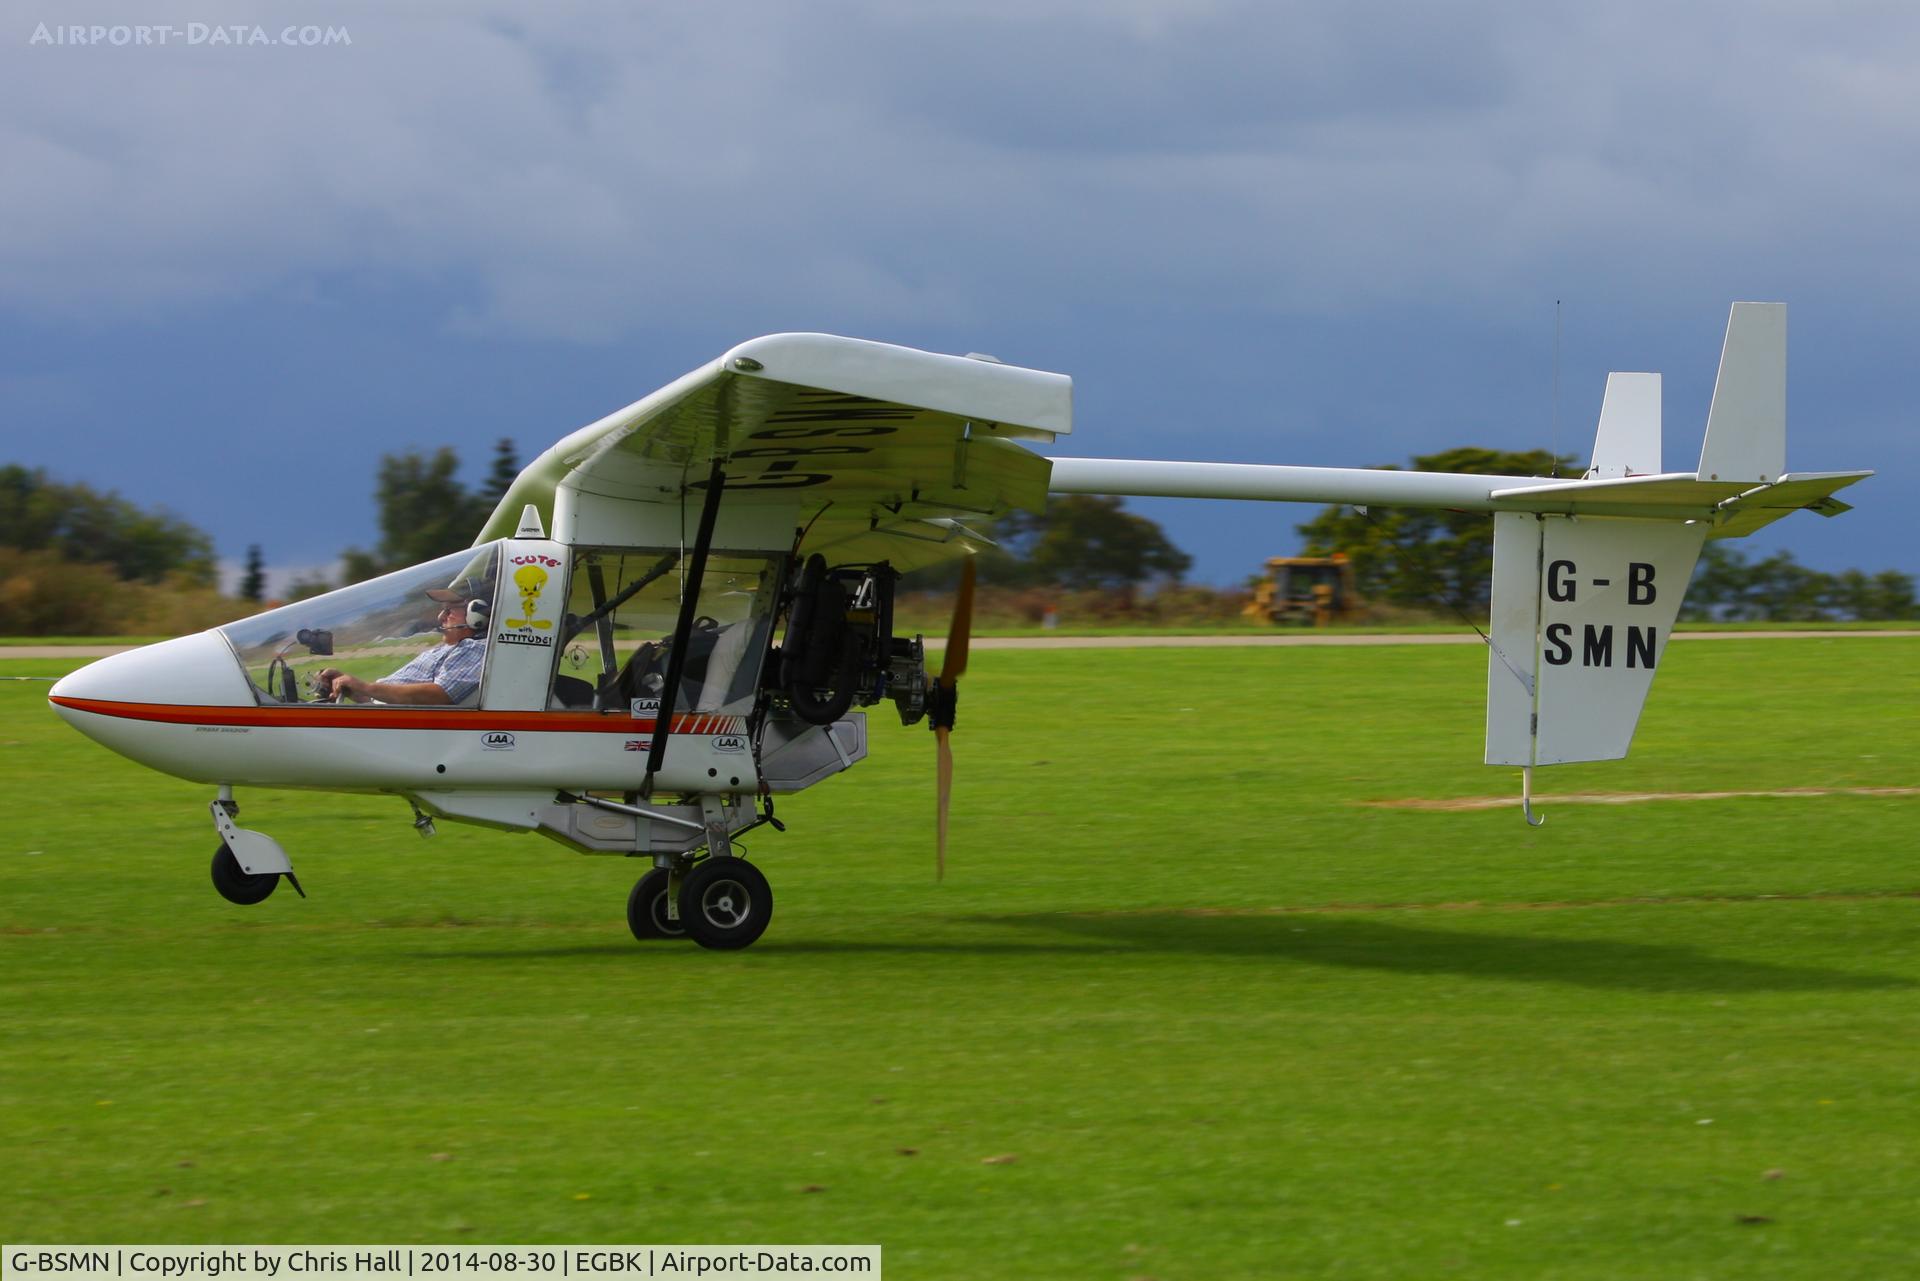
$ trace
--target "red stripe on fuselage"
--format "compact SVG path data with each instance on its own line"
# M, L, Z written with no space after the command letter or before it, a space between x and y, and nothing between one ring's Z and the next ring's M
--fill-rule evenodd
M476 709L401 709L392 707L322 705L237 707L137 703L55 696L49 701L70 709L123 719L176 724L287 727L436 730L457 729L623 734L647 733L656 729L656 721L613 714L568 711L492 712ZM694 727L738 717L674 716L673 734L704 732Z

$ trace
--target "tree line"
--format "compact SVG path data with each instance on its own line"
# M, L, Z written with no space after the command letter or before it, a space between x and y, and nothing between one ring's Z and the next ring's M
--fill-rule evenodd
M1898 620L1916 618L1916 587L1912 576L1892 569L1870 574L1854 568L1833 574L1799 564L1789 552L1781 551L1755 561L1723 542L1709 541L1704 548L1680 616L1685 619L1740 621Z
M221 594L213 540L208 534L163 508L148 509L80 482L57 481L40 468L0 464L0 545L7 553L0 575L0 635L168 635L200 630L256 611L268 598L265 552L260 544L249 545L235 595ZM294 583L286 594L297 599L465 548L520 470L513 443L504 439L497 444L491 470L480 486L470 489L458 479L459 459L452 448L383 456L374 476L381 540L372 548L349 547L341 555L339 580L321 576Z
M1295 529L1304 539L1304 556L1346 553L1353 565L1358 590L1364 599L1415 609L1440 609L1483 618L1489 605L1492 577L1492 515L1450 511L1329 507ZM1832 574L1803 566L1784 550L1755 561L1720 540L1706 542L1680 616L1688 620L1875 621L1916 617L1915 579L1892 569L1871 574L1855 568ZM1573 459L1544 451L1512 452L1465 448L1412 458L1413 470L1534 476L1578 474Z
M0 543L7 553L0 561L0 635L177 634L207 626L208 612L235 612L216 590L217 564L211 537L165 509L144 509L113 493L102 493L84 484L56 481L42 469L0 464Z
M207 534L163 509L145 510L113 493L99 493L85 484L56 482L42 469L9 464L0 467L0 538L15 552L48 554L64 560L107 565L123 580L157 584L171 577L199 586L213 585L217 571L213 542Z

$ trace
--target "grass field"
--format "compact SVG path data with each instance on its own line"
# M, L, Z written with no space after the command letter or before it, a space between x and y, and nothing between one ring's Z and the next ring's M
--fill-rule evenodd
M637 865L451 824L421 843L400 800L243 792L243 821L282 840L311 895L236 909L213 895L205 789L141 772L60 725L37 684L0 682L0 763L11 820L0 842L0 1238L74 1241L879 1242L890 1278L1898 1277L1920 1270L1920 867L1920 796L1853 794L1575 806L1553 794L1920 786L1920 639L1690 643L1669 655L1629 762L1544 772L1546 827L1526 829L1516 808L1428 812L1367 803L1517 793L1517 773L1478 766L1485 658L1471 648L979 652L955 740L960 775L948 881L932 883L931 736L873 716L873 760L779 807L791 831L750 841L780 901L767 937L738 955L630 940L621 913ZM0 674L53 673L71 665L19 661Z

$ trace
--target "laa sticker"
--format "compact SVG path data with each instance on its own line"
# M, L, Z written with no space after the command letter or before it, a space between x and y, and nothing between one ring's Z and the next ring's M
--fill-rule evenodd
M660 699L655 697L631 699L630 711L633 718L639 719L656 717L660 709Z
M515 737L511 732L494 731L483 733L482 738L483 749L491 751L509 751L515 748Z
M712 741L713 750L717 752L731 754L743 752L747 749L744 737L734 735L715 737Z

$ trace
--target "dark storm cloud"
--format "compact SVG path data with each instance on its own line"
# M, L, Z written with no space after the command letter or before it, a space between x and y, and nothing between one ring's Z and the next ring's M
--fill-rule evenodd
M1070 153L1233 154L1286 146L1318 123L1398 117L1404 113L1451 114L1491 106L1510 82L1488 14L1371 3L1335 6L1266 4L1167 7L1162 13L1129 19L1125 12L1024 10L994 18L952 11L908 19L898 10L877 14L865 29L854 84L870 89L877 106L924 122L935 135L1017 150L1031 148Z
M1911 22L1889 11L1610 7L1602 11L1374 5L1044 5L960 10L853 6L507 7L440 13L329 5L356 40L338 51L6 49L9 169L0 275L15 306L96 310L255 294L345 271L469 281L446 315L462 328L607 341L665 298L718 311L772 296L885 319L936 306L957 317L998 309L1023 291L1040 305L1153 291L1310 312L1436 289L1485 300L1549 270L1583 278L1711 282L1730 256L1769 253L1776 276L1911 281L1904 255L1862 265L1903 233L1915 141Z
M283 327L304 345L357 361L350 405L317 368L303 401L370 459L439 404L485 442L493 402L465 403L511 353L557 363L539 427L555 436L753 331L816 327L1063 368L1079 379L1083 451L1363 464L1468 440L1533 445L1546 435L1553 299L1568 298L1565 443L1580 447L1608 366L1668 370L1670 442L1697 430L1728 301L1780 297L1795 304L1795 394L1847 429L1845 458L1796 443L1795 465L1894 464L1912 457L1897 370L1912 344L1920 175L1920 17L1907 6L1130 3L478 5L436 8L330 2L311 11L198 1L170 16L150 4L64 5L46 21L331 23L351 31L350 48L48 48L28 43L39 14L16 9L0 42L0 311L16 340L0 385L9 412L105 435L154 390L118 388L119 372L161 345L271 365L235 328ZM153 410L217 434L235 405L194 400L193 383ZM159 476L140 436L100 454ZM394 344L416 348L418 370L385 359Z

